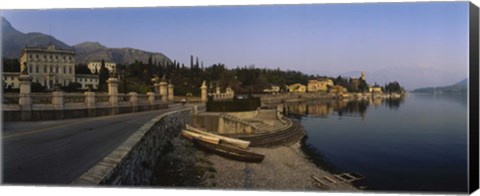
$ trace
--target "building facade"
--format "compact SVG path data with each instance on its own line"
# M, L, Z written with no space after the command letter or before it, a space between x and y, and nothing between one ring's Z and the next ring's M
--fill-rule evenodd
M75 81L75 50L57 49L54 45L50 45L46 48L36 47L25 47L22 51L19 60L21 73L25 70L29 73L32 78L32 82L37 82L44 86L48 89L52 89L56 84L60 85L65 86L70 83Z
M271 88L268 89L264 89L263 92L267 93L278 94L280 91L280 86L276 85L271 85Z
M296 84L289 85L288 88L289 92L292 93L305 93L306 91L307 86L299 83L294 83Z
M329 87L333 87L334 85L333 81L329 79L327 79L321 78L323 79L313 80L309 80L309 82L307 86L308 92L325 92L327 91Z
M98 75L88 74L77 74L76 76L75 74L76 82L80 84L81 84L81 89L88 89L90 85L93 89L97 89L99 84L99 77Z
M101 66L101 61L94 61L96 62L92 62L88 63L87 67L89 68L92 74L99 73ZM112 62L105 62L105 67L108 69L109 73L115 72L116 70L116 64Z

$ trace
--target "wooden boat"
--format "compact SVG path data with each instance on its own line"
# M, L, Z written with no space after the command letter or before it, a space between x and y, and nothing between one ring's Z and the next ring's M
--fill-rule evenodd
M227 158L241 161L250 162L262 162L265 156L260 154L249 151L232 146L227 145L223 144L217 144L217 145L202 141L193 137L193 141L195 145L196 146L200 149L209 152L214 153Z
M203 135L189 131L185 130L184 129L181 133L182 136L191 141L195 141L193 140L195 139L208 143L216 145L219 144L220 140L219 138L209 136L205 135Z
M200 134L208 136L215 137L220 139L221 143L227 143L234 146L246 149L249 147L250 143L250 141L246 141L244 140L227 137L207 132L191 126L187 124L186 126L187 130Z

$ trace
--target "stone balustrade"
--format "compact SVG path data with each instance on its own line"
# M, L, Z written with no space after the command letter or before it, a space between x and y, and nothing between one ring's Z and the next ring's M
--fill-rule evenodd
M224 113L223 113L219 115L218 120L218 128L217 132L223 134L251 134L256 133L256 132L258 128L244 120L239 118L235 116Z
M88 117L134 112L164 108L167 108L167 102L163 95L156 94L153 92L148 92L146 95L133 92L126 94L118 93L118 80L115 78L111 78L107 81L109 85L108 93L102 92L66 93L60 91L56 91L49 93L31 93L29 86L31 83L31 78L22 75L22 80L19 94L9 94L4 97L2 107L4 114L4 120L8 121L23 120L52 120L69 118Z

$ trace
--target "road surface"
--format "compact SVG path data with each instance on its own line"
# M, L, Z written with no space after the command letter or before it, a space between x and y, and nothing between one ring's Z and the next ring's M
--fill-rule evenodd
M93 166L111 152L122 143L139 128L144 124L162 113L178 109L182 106L176 105L170 105L168 109L91 118L86 118L52 121L8 122L3 122L2 142L3 154L2 158L3 170L2 172L4 184L30 184L61 185L70 183Z

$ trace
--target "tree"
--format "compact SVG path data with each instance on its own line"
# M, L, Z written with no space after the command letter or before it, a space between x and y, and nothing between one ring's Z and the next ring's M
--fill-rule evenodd
M101 65L99 73L99 88L97 88L101 91L106 91L107 89L106 81L107 81L109 76L109 72L107 68L105 66L105 62L103 59L101 62Z
M45 91L46 87L42 86L42 84L38 82L32 82L31 85L31 91L34 92L41 92Z
M358 90L362 92L367 92L369 89L368 85L365 80L360 79L359 83Z
M20 72L20 64L18 60L19 59L11 59L3 58L3 72Z
M75 69L75 73L78 74L93 74L89 68L88 69L87 65L80 64L76 66Z
M396 81L388 83L385 87L385 91L388 93L402 93L403 91L403 87L401 87L399 83Z

